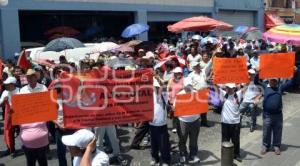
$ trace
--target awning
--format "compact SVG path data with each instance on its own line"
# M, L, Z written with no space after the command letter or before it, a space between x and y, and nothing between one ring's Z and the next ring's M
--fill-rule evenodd
M273 13L265 13L265 26L266 30L267 30L276 26L283 25L284 23L284 22L280 17Z

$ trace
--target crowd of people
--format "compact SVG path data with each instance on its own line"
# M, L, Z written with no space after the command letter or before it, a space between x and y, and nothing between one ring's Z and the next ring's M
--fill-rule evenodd
M90 129L73 130L65 128L63 124L63 103L61 97L61 87L51 85L58 79L61 72L87 71L92 69L107 70L137 70L145 68L153 68L155 74L153 84L154 89L153 94L154 105L153 110L153 121L135 124L136 132L131 144L132 150L143 149L141 145L144 137L148 137L150 141L152 159L150 165L156 165L160 163L164 166L170 165L172 160L169 132L178 133L178 146L180 157L180 163L197 163L201 161L198 155L198 138L201 126L210 127L209 121L206 114L198 114L187 116L174 117L174 110L176 102L176 95L195 92L207 88L211 91L209 100L210 108L221 114L222 142L231 141L234 145L234 157L237 161L241 161L240 150L240 131L243 114L248 114L251 118L250 132L254 132L256 128L257 108L262 102L263 116L263 143L261 151L262 155L274 149L275 154L280 155L283 121L283 103L282 98L283 92L292 87L299 88L299 71L295 66L295 76L289 80L276 78L265 80L259 80L259 56L263 53L274 52L284 52L293 51L293 48L283 44L269 43L263 40L246 41L229 38L219 38L217 44L212 40L202 43L191 36L186 40L182 40L172 43L165 39L159 44L155 50L139 49L135 52L129 52L111 51L100 54L97 61L85 59L77 63L69 60L64 56L60 57L59 62L62 66L52 68L43 64L32 64L32 68L26 69L16 65L9 59L3 64L2 85L2 94L0 100L2 107L2 115L5 125L11 123L11 99L12 95L43 92L54 87L58 93L58 117L56 121L31 123L12 127L5 131L12 136L12 140L5 142L12 142L13 146L8 146L7 150L3 155L10 155L15 158L14 138L19 135L26 158L27 166L33 166L38 162L40 166L47 166L47 158L50 140L57 144L58 166L67 166L66 154L68 150L72 157L73 166L108 165L113 162L126 166L126 161L121 153L118 135L115 125L101 126ZM246 57L247 61L250 84L240 84L230 83L222 85L213 84L214 77L212 67L214 57L224 57L229 58ZM106 60L113 58L131 59L135 65L111 67L107 65ZM107 153L113 153L112 157L108 157ZM167 128L171 126L171 132Z

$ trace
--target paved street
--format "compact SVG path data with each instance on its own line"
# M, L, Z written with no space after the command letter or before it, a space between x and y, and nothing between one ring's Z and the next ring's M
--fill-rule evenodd
M241 135L241 142L243 162L235 164L239 165L252 166L267 165L278 166L282 165L286 166L300 164L300 142L297 141L299 137L300 129L298 126L300 125L300 93L287 93L284 97L284 119L283 151L281 156L276 156L271 152L264 156L263 157L259 155L261 142L261 115L258 119L258 130L251 134L248 127L242 128ZM220 165L220 155L221 138L220 119L220 115L211 111L208 115L208 119L213 127L209 128L205 128L201 127L200 134L198 142L200 151L199 154L201 161L199 165ZM128 165L137 166L141 165L144 166L149 165L150 159L150 149L140 150L129 150L129 146L135 131L130 127L121 127L119 130L122 148L122 151L128 161ZM12 160L10 156L0 159L0 166L14 166L18 165L20 166L25 165L25 158L21 152L19 156ZM51 145L51 152L53 155L52 159L48 162L50 166L55 166L59 164L55 155L55 145ZM172 161L173 165L179 165L179 156L175 149L172 154ZM5 149L2 136L1 134L0 143L0 150L2 151ZM176 134L171 133L171 142L177 142L177 138ZM20 142L18 137L17 140L17 149L20 149ZM68 153L68 161L70 161L70 157ZM2 129L3 122L0 123Z

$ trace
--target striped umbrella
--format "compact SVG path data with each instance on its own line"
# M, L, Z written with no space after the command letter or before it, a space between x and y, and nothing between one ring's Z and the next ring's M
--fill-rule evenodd
M283 44L296 45L300 45L300 25L294 24L284 24L286 25L281 25L273 28L263 34L263 38L270 42L274 42Z

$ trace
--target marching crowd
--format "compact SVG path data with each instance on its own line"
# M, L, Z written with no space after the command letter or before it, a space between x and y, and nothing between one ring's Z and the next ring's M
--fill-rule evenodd
M100 70L119 70L153 68L155 74L153 83L154 89L153 96L154 104L153 121L135 124L136 132L131 144L131 149L142 149L141 143L145 137L149 136L151 147L151 165L171 165L171 148L168 127L172 128L171 132L178 133L178 145L181 163L198 163L200 159L198 155L198 138L201 126L210 127L206 114L199 114L187 116L174 117L174 111L176 100L176 95L195 92L206 88L210 89L209 100L210 107L221 114L222 142L231 141L234 145L234 157L237 161L241 161L240 150L240 134L242 114L248 114L251 118L250 132L254 131L256 127L257 108L262 102L263 116L263 133L261 154L263 155L274 149L275 155L280 155L283 121L283 103L282 98L283 92L292 87L299 87L299 71L295 66L295 76L289 80L276 78L265 80L259 80L259 57L262 53L275 52L284 52L293 51L293 48L283 44L269 43L263 40L245 41L228 38L219 38L217 44L212 40L202 43L190 36L186 41L179 40L173 43L165 39L159 44L155 50L139 49L135 52L123 52L115 51L107 53L101 53L97 61L84 59L78 63L70 62L62 55L59 63L69 67L57 67L51 68L42 64L32 64L32 68L24 69L16 65L9 59L4 64L2 78L2 94L0 100L3 112L4 126L11 124L11 95L42 92L52 88L56 89L58 93L58 117L56 121L25 124L4 128L4 135L9 135L10 140L5 139L8 149L3 155L10 155L15 158L15 136L19 135L28 166L33 166L38 162L40 166L47 166L47 155L49 151L49 138L56 142L57 148L58 166L67 166L66 154L68 150L72 157L73 166L94 166L99 165L104 166L114 162L126 166L126 161L121 153L117 130L115 125L96 127L92 129L86 129L76 130L64 128L63 123L63 111L60 87L52 84L59 76L60 72L86 71L96 68ZM222 85L213 84L212 62L213 57L224 57L229 58L246 57L247 61L250 84L240 84L230 83ZM114 68L106 64L106 59L111 57L129 59L135 62L134 68L125 66ZM113 155L109 158L106 150L110 148ZM171 126L167 126L169 120L173 121ZM187 149L187 139L189 141Z

